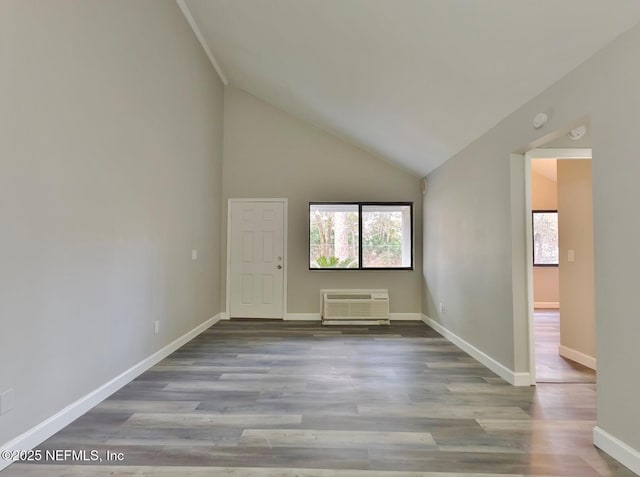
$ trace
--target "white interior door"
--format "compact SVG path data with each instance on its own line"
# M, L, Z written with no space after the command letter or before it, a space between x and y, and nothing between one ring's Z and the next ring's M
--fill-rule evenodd
M285 291L285 200L238 200L230 199L229 204L229 244L228 248L229 258L228 262L229 272L229 317L266 318L283 318Z

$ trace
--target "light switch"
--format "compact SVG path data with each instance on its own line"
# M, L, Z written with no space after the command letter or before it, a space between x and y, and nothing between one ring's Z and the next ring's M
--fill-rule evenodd
M197 249L192 249L192 255L191 253L192 259L193 260L197 260L198 256L198 252Z
M571 262L575 262L575 250L568 250L568 261Z

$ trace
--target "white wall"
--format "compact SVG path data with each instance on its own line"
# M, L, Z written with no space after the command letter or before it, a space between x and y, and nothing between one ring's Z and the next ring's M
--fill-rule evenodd
M421 183L419 178L369 154L236 88L225 88L224 158L223 198L238 198L283 197L289 199L288 263L288 313L319 313L319 291L323 288L389 288L391 312L420 314L421 310L420 291L422 258L421 249L422 238ZM414 201L415 267L414 271L308 271L308 205L309 201Z
M0 392L12 387L15 392L15 409L0 417L0 446L92 391L220 311L220 215L223 89L221 84L174 0L46 1L2 0L0 7L0 263ZM161 333L153 335L153 320L161 320ZM191 261L191 248L198 248L199 260Z
M640 409L633 398L640 394L640 381L636 379L639 356L637 342L640 331L637 296L637 271L640 267L640 251L637 246L640 227L637 205L640 201L638 143L640 100L640 27L635 27L568 75L518 110L428 176L429 186L424 202L424 274L426 283L423 299L425 313L505 366L516 371L528 371L525 286L513 286L512 270L525 271L525 209L518 202L524 193L523 168L520 159L511 162L510 153L529 150L547 141L552 131L570 127L589 114L592 126L595 247L595 289L598 371L598 426L636 451L640 449ZM537 132L531 125L534 115L542 110L550 114L550 122ZM447 314L439 314L436 306L441 301L447 303ZM509 206L514 201L513 219Z

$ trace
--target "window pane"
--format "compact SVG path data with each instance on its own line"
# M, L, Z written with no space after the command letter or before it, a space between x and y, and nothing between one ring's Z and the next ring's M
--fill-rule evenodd
M558 215L556 211L548 212L537 212L533 211L533 237L534 259L534 265L559 265L558 230Z
M412 263L411 230L411 218L410 205L367 205L362 207L362 254L363 268L396 268L411 267Z
M310 204L310 268L359 268L358 258L359 254L358 245L359 241L358 232L358 204Z

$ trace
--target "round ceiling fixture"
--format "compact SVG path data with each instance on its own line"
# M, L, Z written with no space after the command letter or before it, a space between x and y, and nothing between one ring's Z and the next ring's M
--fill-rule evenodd
M571 130L568 134L569 138L573 140L578 140L582 138L586 133L586 126L583 125L578 127Z
M539 113L534 117L533 122L533 126L535 129L539 129L545 125L547 123L548 119L548 115L545 113Z

